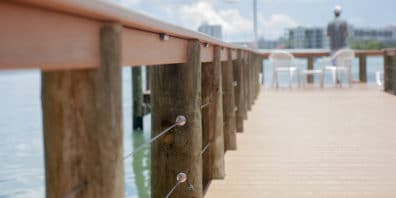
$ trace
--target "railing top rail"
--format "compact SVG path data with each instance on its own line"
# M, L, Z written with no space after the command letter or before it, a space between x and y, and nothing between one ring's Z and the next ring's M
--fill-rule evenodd
M294 56L298 58L317 57L321 57L328 56L330 55L330 51L326 50L322 51L291 51L290 53ZM356 57L364 55L367 56L383 56L384 54L384 50L355 50L355 53ZM268 58L271 53L271 52L266 51L262 53L264 57L264 58Z
M238 45L233 44L222 41L202 33L184 28L173 24L158 20L142 14L102 0L89 1L73 0L10 0L12 1L29 6L33 6L37 7L70 14L99 21L114 22L120 23L124 27L155 33L164 34L184 39L196 39L203 43L207 43L233 49L241 49L257 53L259 53L258 51Z

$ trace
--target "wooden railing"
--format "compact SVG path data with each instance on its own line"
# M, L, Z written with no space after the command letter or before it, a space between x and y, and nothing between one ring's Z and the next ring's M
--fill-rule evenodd
M382 50L357 50L356 52L355 50L355 55L359 60L359 81L363 83L367 82L367 57L384 56L384 51ZM330 56L330 52L328 51L306 52L308 51L302 52L297 52L290 52L297 58L306 58L307 60L307 69L313 69L314 67L314 59L317 58L326 57ZM307 80L309 83L313 83L313 77L314 76L311 75L307 76ZM263 54L262 52L263 58L268 58L270 53L271 52L264 52Z
M202 34L159 21L104 2L72 0L16 0L0 2L0 23L2 27L0 38L0 69L41 69L41 86L45 153L46 197L96 197L112 198L124 197L124 157L133 157L133 153L127 154L123 153L121 82L121 65L132 66L137 69L146 64L150 69L150 80L152 125L151 197L164 197L171 192L173 197L202 197L205 189L212 179L221 179L225 177L224 151L236 149L236 132L243 132L243 122L259 91L259 74L262 62L262 55L257 51L223 42ZM180 172L187 175L186 183L177 184L176 177ZM143 108L134 110L141 116L147 111ZM135 86L134 92L141 94L142 90ZM135 104L140 104L143 99L139 97ZM135 81L142 77L136 72ZM170 191L176 185L175 192Z
M247 119L247 115L259 93L259 75L262 71L262 61L268 54L220 41L205 35L156 20L103 2L71 0L58 1L54 0L17 0L0 2L0 22L2 29L0 36L0 69L38 69L42 71L42 103L45 151L46 197L124 197L124 160L122 132L121 66L134 66L139 69L142 64L150 68L149 83L151 94L152 136L161 135L158 139L153 139L152 148L151 183L152 197L164 197L176 186L173 197L202 197L205 189L212 179L221 179L225 177L224 151L237 149L235 132L243 132L243 121ZM365 57L371 55L383 55L382 51L358 51L357 55L361 58L361 81L365 81ZM308 57L308 68L313 68L313 57L328 56L327 52L319 53L293 53L297 57ZM188 182L179 184L175 178L180 173L186 174ZM186 118L186 124L179 120L175 122L176 117ZM142 116L146 110L142 109L134 109ZM162 136L162 132L172 126L171 131ZM142 73L137 72L135 78L140 78ZM141 96L135 103L140 104L142 100ZM136 93L143 92L139 88Z

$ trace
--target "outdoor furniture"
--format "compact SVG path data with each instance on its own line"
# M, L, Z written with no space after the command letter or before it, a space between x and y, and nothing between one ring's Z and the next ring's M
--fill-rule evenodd
M323 73L324 77L326 75L326 71L331 71L332 73L333 82L337 84L339 83L340 87L342 86L342 82L346 74L348 77L348 82L350 87L352 83L352 65L355 54L353 50L349 49L342 49L338 51L330 58L325 58L320 61L326 63L326 67L325 65L323 69ZM341 74L341 79L338 77L340 72Z
M298 86L300 85L300 75L297 61L291 53L285 51L281 51L277 50L277 51L272 52L269 57L269 59L273 66L273 75L272 86L276 85L276 88L280 87L279 86L279 73L281 72L288 73L288 77L289 85L290 89L292 86L292 82L294 74L296 73Z

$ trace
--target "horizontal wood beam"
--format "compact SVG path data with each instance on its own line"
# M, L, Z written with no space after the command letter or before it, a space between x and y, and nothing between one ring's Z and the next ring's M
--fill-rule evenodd
M122 50L122 60L123 65L131 65L135 66L140 65L153 65L164 64L185 63L187 59L187 53L186 55L188 41L183 39L168 36L166 39L161 39L160 35L155 33L145 32L138 30L130 29L123 27Z
M5 2L0 2L0 22L1 28L0 43L0 69L25 69L40 68L45 70L77 69L98 67L100 63L99 48L99 36L100 28L102 24L96 21L49 11L15 5Z

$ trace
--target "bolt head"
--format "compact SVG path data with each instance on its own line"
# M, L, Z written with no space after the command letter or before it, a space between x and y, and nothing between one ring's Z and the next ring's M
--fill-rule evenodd
M180 183L183 183L187 181L187 175L186 174L181 172L181 173L178 174L176 179L178 179L176 180Z
M187 120L185 116L181 115L179 115L178 117L177 115L176 121L176 125L179 126L184 126L186 124Z

